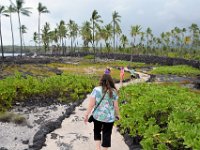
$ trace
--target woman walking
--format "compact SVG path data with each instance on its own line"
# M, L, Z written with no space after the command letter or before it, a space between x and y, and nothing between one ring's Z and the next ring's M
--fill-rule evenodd
M88 121L88 115L92 112L93 117L94 129L94 138L96 145L96 150L101 150L101 146L102 146L102 150L107 150L110 146L111 148L111 137L113 125L116 118L119 119L119 114L118 99L117 90L114 84L112 77L108 74L104 74L101 78L100 81L99 86L95 87L92 92L89 98L89 104L85 115L84 122L87 123Z
M121 67L120 70L120 85L123 86L124 74L124 67Z

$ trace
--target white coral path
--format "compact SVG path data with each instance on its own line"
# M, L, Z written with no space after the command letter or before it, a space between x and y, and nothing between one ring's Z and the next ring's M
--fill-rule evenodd
M81 105L75 109L75 113L71 115L62 122L62 127L58 129L47 135L46 142L46 146L43 147L42 150L95 150L95 144L93 138L93 123L89 123L86 125L84 124L83 119L88 103L88 99L85 99ZM109 150L129 150L128 146L125 143L123 138L118 131L116 127L113 128L112 137L112 146ZM141 78L139 79L132 80L132 81L128 83L124 83L123 85L126 86L127 84L140 82L148 80L149 76L145 74L139 73ZM117 88L121 86L118 84L116 84Z

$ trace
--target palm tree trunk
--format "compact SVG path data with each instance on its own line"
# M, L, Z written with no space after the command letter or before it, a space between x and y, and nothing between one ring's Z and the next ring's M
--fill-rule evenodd
M47 46L46 45L48 44L44 43L45 52L45 56L47 51Z
M118 50L118 41L119 43L118 38L119 38L117 34L115 37L115 49Z
M95 33L94 29L95 31L94 24L94 19L93 21L93 30L92 41L92 45L94 53L94 63L95 61L96 53L95 49L94 38L94 31Z
M22 34L22 38L23 48L25 51L25 45L24 34Z
M76 41L75 43L76 38L74 36L73 41L74 46L73 50L75 53L76 47Z
M71 39L71 53L73 51L73 47L72 36Z
M113 21L113 48L115 51L115 23Z
M20 48L21 58L22 56L22 35L21 26L20 15L18 11L18 17L19 25L20 39L20 44L21 50Z
M49 46L49 42L48 41L47 48L48 53L50 50Z
M133 52L135 48L134 49L135 45L135 38L134 36L133 45L133 49L131 55L131 63L133 59Z
M1 26L1 15L0 18L0 33L1 45L2 57L3 62L4 60L4 56L3 43L2 37Z
M63 37L61 39L62 46L63 56L65 55L64 48Z
M39 12L38 23L38 50L40 50L40 14Z
M14 39L13 30L12 17L10 12L10 22L11 28L12 40L12 44L13 56L14 58L14 51L15 53L14 46Z

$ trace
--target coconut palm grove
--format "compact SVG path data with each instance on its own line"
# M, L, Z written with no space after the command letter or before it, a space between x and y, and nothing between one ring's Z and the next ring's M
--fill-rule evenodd
M98 85L99 79L108 67L111 69L111 76L118 87L120 80L120 68L125 67L125 74L123 83L128 83L118 88L120 113L120 120L115 122L115 126L127 145L132 150L140 149L149 150L200 150L200 33L199 22L190 22L190 26L175 26L169 30L161 32L160 35L154 33L151 27L144 27L139 24L132 24L129 28L123 29L122 24L123 18L117 10L111 11L109 24L107 23L97 9L90 12L88 20L83 20L80 25L72 18L68 20L61 18L56 24L45 21L45 16L53 16L51 10L40 1L36 8L27 5L29 0L8 0L9 5L4 5L0 3L0 33L1 53L0 60L1 64L0 69L0 149L10 150L33 149L41 149L45 147L47 137L59 128L64 120L69 119L75 108L81 106L94 87ZM26 37L30 27L25 24L25 19L33 17L33 12L37 12L37 22L33 22L37 28L36 32L31 33L31 41L35 44L30 45ZM52 122L52 118L48 118L46 114L49 114L60 109L66 112L55 115L53 115L54 119L61 119L56 122ZM62 145L66 149L73 149L73 145L67 143L56 145L61 149ZM9 21L9 27L5 27L5 21ZM8 37L10 37L8 45L4 37ZM10 29L8 33L3 32L6 28ZM17 23L13 22L13 18L17 18ZM49 109L54 106L57 109ZM35 113L40 111L40 115ZM20 132L24 132L22 137ZM12 24L18 24L17 27ZM31 115L35 116L34 120ZM83 142L87 143L87 139Z

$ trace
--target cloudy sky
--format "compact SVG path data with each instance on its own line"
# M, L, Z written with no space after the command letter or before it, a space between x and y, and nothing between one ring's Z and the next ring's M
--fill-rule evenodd
M30 17L22 16L20 21L28 28L27 32L24 36L26 45L33 45L32 39L33 33L37 31L37 24L38 16L37 7L39 2L46 6L50 12L49 14L42 14L41 19L41 28L45 22L49 22L52 29L63 19L66 23L71 19L75 21L80 27L83 22L90 19L93 10L96 9L101 16L104 22L104 25L109 23L111 20L113 11L117 11L121 17L121 26L123 33L129 36L130 34L130 27L133 25L141 25L144 32L148 26L150 27L155 35L159 36L161 32L165 32L170 30L176 26L182 28L184 27L187 28L193 23L200 25L200 17L199 13L200 7L200 0L25 0L25 7L32 7L32 13ZM10 45L11 43L10 23L8 18L2 16L2 32L4 45ZM19 46L19 36L17 15L14 13L13 18L15 42ZM0 5L8 6L10 4L8 0L0 0ZM15 0L12 1L15 2Z

